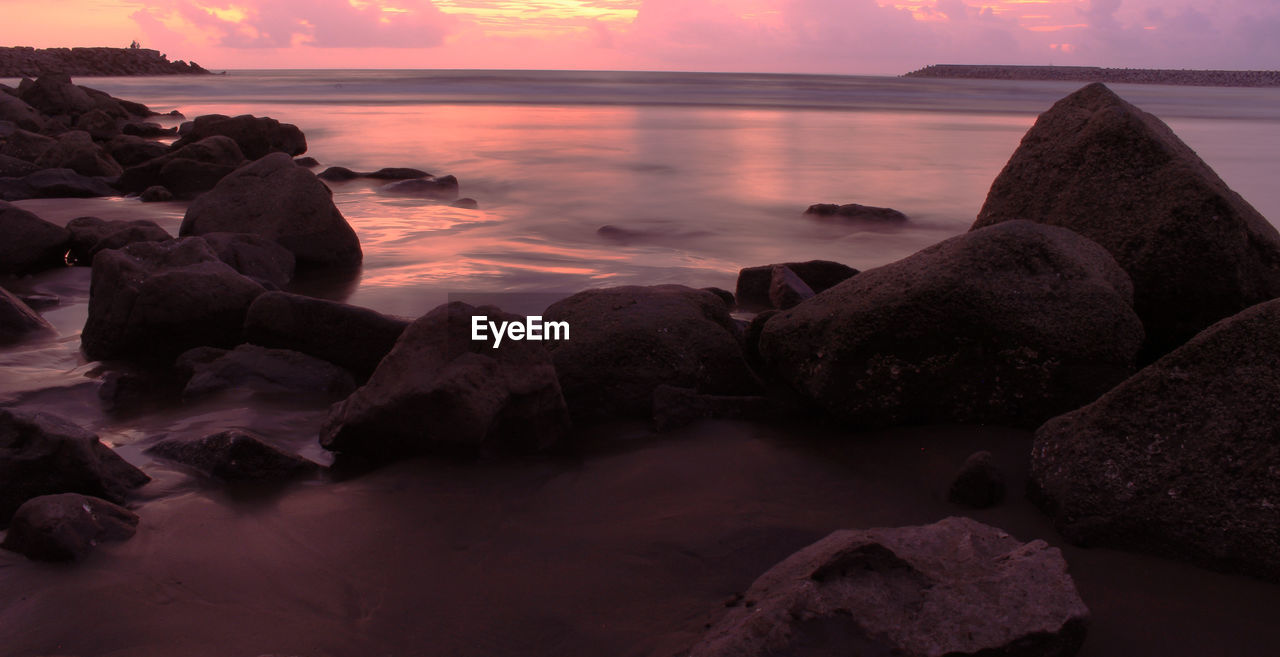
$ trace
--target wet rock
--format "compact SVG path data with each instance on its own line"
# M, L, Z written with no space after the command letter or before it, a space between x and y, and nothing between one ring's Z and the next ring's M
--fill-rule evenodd
M26 413L10 409L0 409L0 527L7 526L15 511L27 500L44 495L72 492L100 497L120 504L129 491L146 483L151 478L122 459L90 433L58 417L42 413Z
M772 302L769 297L773 278L773 270L778 264L744 268L740 270L737 282L735 296L739 307L746 310L760 310L772 308ZM817 260L816 261L781 263L796 274L816 295L858 274L858 270L836 262Z
M173 136L177 135L177 129L173 127L166 128L157 123L152 122L132 121L124 124L121 128L121 132L125 135L147 138L155 138ZM168 149L168 145L164 144L159 144L161 145Z
M1119 385L1092 404L1048 421L1036 432L1030 469L1035 500L1051 515L1064 537L1077 544L1116 547L1154 553L1220 570L1244 573L1280 582L1280 447L1275 428L1280 425L1280 300L1272 300L1221 321Z
M214 393L229 389L249 389L262 392L309 392L324 393L345 397L355 390L356 384L350 373L336 365L299 352L281 349L269 349L255 345L243 344L230 351L211 347L198 347L179 356L174 368L188 378L182 394L185 398Z
M1034 655L1040 657L1071 657L1084 642L1089 613L1074 586L1060 551L1039 540L1023 544L1003 531L966 518L948 518L930 526L838 531L782 561L755 581L740 604L735 604L689 653L691 657L762 657L780 655L901 655L905 657L939 657L945 655Z
M340 182L352 180L359 178L361 174L345 167L337 166L330 166L316 176L323 180L336 182Z
M116 119L101 109L95 109L80 116L74 125L77 130L86 132L95 140L101 141L106 140L120 133L120 129Z
M6 155L0 155L0 177L15 178L20 178L39 170L39 167L28 161Z
M12 123L0 122L0 154L5 155L33 163L46 151L58 142L55 139L17 127Z
M707 287L705 288L700 288L700 290L712 293L721 299L728 308L733 308L736 303L734 294L730 291L715 287Z
M194 119L190 130L172 145L175 150L212 136L225 136L234 140L248 160L258 160L271 153L279 152L289 156L299 156L307 150L305 136L296 125L282 123L269 117L256 117L249 115L230 117L222 115L204 115Z
M816 293L793 271L784 265L775 265L772 270L769 292L769 299L772 307L785 310L793 307L801 302L813 297Z
M309 156L302 157L299 157L294 159L295 164L301 167L310 169L320 166L320 162L316 158Z
M293 254L272 240L252 234L240 233L209 233L201 236L210 246L218 257L244 276L281 288L292 280L295 269L295 260Z
M0 94L0 120L13 123L16 127L33 132L41 132L45 126L45 120L40 112L18 97L7 94Z
M305 296L273 291L258 297L250 307L245 321L244 332L246 340L257 345L296 350L339 365L354 373L360 381L366 380L390 351L410 322L387 316L365 308ZM319 332L315 327L325 327Z
M57 168L70 169L82 175L107 177L120 175L123 169L101 146L95 143L88 132L77 130L61 134L55 144L43 153L34 163L38 166L46 169Z
M235 141L225 136L215 136L191 143L129 168L120 177L118 186L125 191L139 192L151 186L158 185L164 186L178 196L192 196L211 189L222 179L244 164L244 157Z
M139 194L139 200L146 203L159 202L167 202L174 199L174 195L165 187L159 185L155 185L147 188Z
M114 160L123 167L134 167L168 154L168 145L149 139L125 134L114 137L103 146Z
M711 293L675 285L645 287L631 286L583 291L551 305L545 312L545 322L568 322L572 335L568 341L548 342L564 394L575 419L650 418L654 389L664 384L697 390L705 394L742 395L755 393L758 387L742 355L739 331L722 299Z
M463 209L476 210L479 206L478 201L472 198L460 198L450 203L451 207Z
M1039 117L992 186L974 225L975 229L1016 218L1069 228L1106 247L1133 280L1136 311L1146 327L1147 341L1141 361L1149 362L1178 346L1214 322L1280 294L1280 232L1229 187L1159 119L1122 100L1102 84L1091 84L1064 98Z
M827 218L885 223L899 223L907 221L907 216L898 210L883 207L869 206L854 203L852 204L815 204L806 209L805 215Z
M273 240L293 253L299 265L349 267L361 263L362 254L356 234L334 204L330 190L306 170L295 165L290 157L281 153L275 153L242 167L222 180L210 191L194 201L187 212L180 230L182 236L219 232L254 233Z
M70 234L69 258L73 263L87 266L92 265L94 256L100 251L106 249L118 249L135 242L161 242L173 239L170 234L154 222L149 220L136 220L128 221L118 220L106 221L96 217L78 217L68 222L67 229Z
M426 178L403 180L390 183L378 189L380 193L396 196L402 196L440 200L455 200L459 194L459 185L457 180L452 174L437 178Z
M245 314L253 299L265 291L261 285L241 275L219 258L203 239L179 239L167 242L137 242L118 250L103 250L94 257L88 318L81 337L83 351L90 359L129 358L170 358L195 346L229 346L239 343Z
M72 493L39 496L27 501L14 514L11 525L1 547L19 553L33 560L57 562L82 560L101 542L128 540L135 534L139 519L137 515L122 507L100 498Z
M270 445L262 437L247 431L228 430L191 441L172 439L161 441L146 450L148 454L184 465L205 475L227 481L282 481L295 477L316 472L319 468L318 464Z
M25 274L64 265L63 255L67 250L70 234L66 229L43 220L29 211L0 200L0 251L0 274Z
M1126 275L1103 248L1069 230L1027 222L1008 222L944 241L900 261L863 273L769 320L762 333L759 347L768 371L852 426L867 427L941 423L986 423L1033 428L1050 417L1088 403L1132 373L1143 327L1131 308L1132 291Z
M996 505L1003 501L1006 491L1003 475L993 462L992 453L985 451L980 451L969 456L951 483L948 490L948 500L954 503L978 509L988 508Z
M88 198L112 196L118 195L118 191L111 186L103 177L84 175L70 169L61 168L39 170L22 178L21 182L29 194L23 198Z
M491 321L524 321L493 307L476 308L456 301L435 309L411 323L363 388L333 407L321 431L321 443L326 449L381 461L425 453L475 453L532 452L553 446L569 430L569 417L550 357L540 342L504 340L495 348L492 340L472 341L472 317L483 315Z
M402 180L424 178L428 178L433 177L428 172L413 168L399 167L385 167L373 172L363 174L364 177L383 180Z
M23 301L3 288L0 288L0 345L12 344L17 342L35 337L56 335L56 330L45 320Z

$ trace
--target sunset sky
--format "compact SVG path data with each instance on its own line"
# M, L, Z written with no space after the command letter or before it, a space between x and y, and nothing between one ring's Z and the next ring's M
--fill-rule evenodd
M1280 69L1280 2L1274 0L612 0L1 0L0 45L63 46L86 45L123 46L136 39L145 46L213 68L500 68L685 70L895 74L933 63L1002 63L1146 67Z

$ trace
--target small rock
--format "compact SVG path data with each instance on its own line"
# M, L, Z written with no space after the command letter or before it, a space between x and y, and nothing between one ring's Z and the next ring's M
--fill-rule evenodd
M139 194L140 201L147 203L172 201L174 197L173 193L166 188L160 185L149 186Z
M0 345L6 345L40 336L53 336L57 334L53 326L46 321L24 302L3 288L0 288Z
M298 166L310 169L318 167L320 163L316 158L309 156L300 157L294 158L294 162Z
M359 178L361 174L345 167L335 166L330 166L316 176L323 180L336 182L340 182L352 180Z
M380 169L376 171L364 174L365 177L384 180L401 180L421 178L429 178L432 176L428 172L413 168L395 167L389 167Z
M0 201L0 249L0 274L26 274L65 265L64 255L69 247L70 231L43 220L29 211L4 201Z
M15 513L4 541L0 546L38 561L77 561L87 556L95 546L103 542L127 540L135 534L139 519L137 515L122 507L100 498L72 493L38 496L25 502Z
M775 265L772 270L771 281L769 291L769 299L773 308L784 310L792 308L799 303L815 296L814 291L793 271L785 265Z
M1005 496L1005 482L1002 474L992 461L992 453L985 451L981 451L970 455L948 488L948 498L950 502L978 509L989 508L1002 502Z
M478 209L479 205L475 199L466 197L453 201L450 205L456 208L473 210Z
M188 377L183 392L183 397L193 397L231 389L247 389L266 392L313 392L330 394L341 398L350 395L357 387L350 373L336 365L295 351L279 349L269 349L255 345L243 344L230 351L211 347L198 347L179 356L175 363L175 369Z
M777 264L744 268L740 270L737 282L735 295L738 307L744 310L763 310L773 308L772 302L769 297L773 279L773 271ZM781 264L794 272L816 295L858 274L857 270L840 263L830 261L815 260L804 262L794 262Z
M906 215L899 211L890 208L862 205L854 203L841 205L831 204L816 204L809 207L803 214L813 216L845 219L856 221L883 222L897 223L904 222L908 219Z
M379 188L378 192L390 195L443 200L455 200L459 194L459 185L457 180L452 174L436 178L427 178L403 180L391 183Z
M195 441L185 441L173 439L161 441L146 450L148 454L181 464L209 476L226 481L280 481L317 471L320 466L313 462L270 445L259 436L250 432L238 430L229 430L207 436Z

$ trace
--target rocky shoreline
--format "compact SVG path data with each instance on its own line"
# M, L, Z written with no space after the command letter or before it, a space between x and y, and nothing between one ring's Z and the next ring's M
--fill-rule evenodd
M1096 82L1109 83L1233 87L1280 87L1280 71L1269 70L1255 71L1172 69L1142 69L1069 66L981 65L958 65L941 64L928 66L905 74L901 77L916 78L1007 80Z
M150 457L180 466L228 490L246 481L281 486L318 478L334 489L416 461L464 463L452 476L471 483L508 464L571 455L613 422L649 422L660 433L727 419L783 426L799 444L810 425L824 423L851 445L878 431L924 426L1009 427L1035 433L1019 459L1029 476L1024 494L1005 491L1006 470L985 450L973 452L942 485L952 519L893 527L840 529L781 560L717 609L698 636L686 636L679 655L827 655L835 647L884 654L1031 654L1070 657L1087 645L1091 601L1076 587L1063 550L975 519L981 510L1034 502L1070 545L1113 547L1280 583L1280 445L1280 233L1159 120L1096 83L1069 94L1041 115L995 181L970 230L893 263L863 272L837 262L809 261L743 267L734 291L671 284L587 289L550 304L541 316L573 331L549 342L476 338L475 321L521 322L498 307L452 302L410 319L290 291L296 272L357 272L364 252L327 185L357 179L437 203L457 199L458 180L398 166L362 173L336 166L313 174L302 130L266 117L202 115L175 132L142 138L149 109L50 75L1 92L0 153L32 173L0 179L0 192L32 199L33 176L54 175L122 194L192 198L176 237L154 223L78 218L59 226L15 205L0 201L0 273L22 276L78 265L91 267L87 319L79 339L98 402L116 412L178 411L218 394L313 396L329 401L306 431L335 460L328 468L233 422L195 440L150 435L138 443ZM2 546L36 561L84 562L109 543L148 537L154 477L80 426L20 404L0 409L0 526L8 529ZM0 289L0 344L27 345L58 338L35 302ZM887 208L822 203L808 210L817 219L875 222L910 220ZM658 507L665 523L695 498ZM376 620L375 610L353 601L361 622ZM718 562L694 553L698 573ZM551 547L549 561L574 558ZM692 478L721 481L708 470Z
M170 61L166 55L153 49L135 48L86 47L41 49L19 46L15 47L0 47L0 78L36 77L48 73L59 73L75 76L139 76L185 74L209 74L210 72L195 63L181 60Z

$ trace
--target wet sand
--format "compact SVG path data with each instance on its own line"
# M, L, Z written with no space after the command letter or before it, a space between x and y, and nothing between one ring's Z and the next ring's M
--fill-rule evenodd
M124 544L105 545L79 566L40 565L6 552L0 559L0 655L229 655L680 656L724 610L724 602L779 560L837 528L924 524L952 515L967 515L1009 531L1022 540L1040 538L1062 546L1048 521L1023 498L1029 433L983 427L927 427L854 435L823 427L780 428L732 422L706 422L661 436L631 424L583 431L584 446L570 454L506 463L406 462L342 481L313 480L273 490L230 488L199 480L126 449L157 480L141 490L139 535ZM1068 547L1063 549L1093 620L1082 655L1271 655L1280 643L1280 587L1145 556ZM944 500L948 478L969 452L990 448L1010 479L1012 498L996 509L969 512Z

